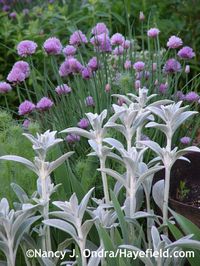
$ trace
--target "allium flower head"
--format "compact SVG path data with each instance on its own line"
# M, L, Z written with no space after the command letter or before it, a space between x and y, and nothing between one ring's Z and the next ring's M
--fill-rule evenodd
M165 94L168 88L168 84L166 83L161 83L159 87L159 91L161 94Z
M18 108L18 111L19 115L25 115L31 113L35 108L35 104L34 104L31 102L27 100L26 100L20 104Z
M164 72L169 74L172 73L180 72L181 70L181 65L176 59L172 58L168 60L167 60L163 68L163 70Z
M82 71L83 67L79 61L75 58L73 57L71 57L66 60L68 62L70 71L73 73L80 73Z
M125 40L122 45L123 48L125 49L129 49L131 44L130 40Z
M168 41L167 43L167 47L171 48L172 49L178 48L179 47L183 45L183 41L181 40L182 39L176 36L171 36Z
M67 60L65 60L60 66L59 70L59 74L62 78L63 77L67 76L72 73L71 68L70 70L69 64Z
M5 82L0 82L0 94L4 94L7 93L12 90L12 88L9 83Z
M188 92L185 96L185 100L189 102L197 102L199 99L199 95L195 92Z
M29 119L25 119L22 125L23 127L27 129L29 126L31 122Z
M30 9L27 8L23 9L23 15L26 16L28 15L30 11L28 10Z
M73 144L73 143L81 141L80 140L80 136L75 134L68 134L66 138L66 140L69 144Z
M83 31L78 30L76 31L70 36L70 41L68 42L72 45L80 45L82 43L87 43L88 41L86 37L82 32Z
M98 61L97 57L92 57L89 61L87 65L92 71L96 71L99 67Z
M148 37L154 38L158 36L160 32L161 31L157 28L152 28L148 30L147 33Z
M18 68L13 68L10 72L7 77L7 80L12 83L19 83L24 81L26 77L24 73Z
M139 72L144 70L145 64L145 63L141 61L136 61L138 62L134 63L133 68L137 71Z
M91 44L93 44L96 49L97 46L97 51L104 52L111 52L112 50L109 36L108 35L103 33L104 34L97 35L91 38L90 40Z
M83 129L87 129L89 125L89 123L88 119L84 118L82 118L78 123L78 127L82 128Z
M123 46L119 45L121 46L117 46L113 51L113 54L116 55L123 55L124 51L124 50Z
M125 40L124 36L123 35L119 33L115 33L111 38L111 45L122 45Z
M49 38L44 42L43 47L47 54L54 55L60 54L62 50L62 45L59 39L55 37L51 37Z
M92 72L90 68L88 67L84 67L86 68L83 68L81 73L84 80L85 79L90 79L92 76Z
M71 56L75 55L76 51L76 48L75 47L71 45L67 45L63 50L64 55L67 56Z
M126 69L130 69L132 66L132 65L130 60L126 60L124 64L124 68Z
M28 78L30 74L30 68L28 63L24 61L20 61L16 62L13 66L13 70L15 68L18 68L25 76L25 78Z
M62 84L62 85L57 86L55 90L56 91L58 95L63 95L68 94L72 91L70 87L66 84Z
M137 89L141 88L141 81L140 80L136 80L135 83L135 89L139 90Z
M92 34L97 35L99 35L103 33L109 34L109 32L105 24L103 23L97 23L96 25L92 30Z
M85 102L86 106L94 106L95 104L94 105L94 100L92 96L88 96L87 98L86 96Z
M45 111L50 109L53 105L54 103L47 97L42 97L44 98L40 98L42 99L37 103L36 108L41 111Z
M22 57L26 57L26 56L34 54L36 50L37 46L38 45L34 42L29 40L23 40L25 41L21 41L17 46L17 49L18 55Z
M183 48L179 50L178 55L181 59L192 59L195 55L195 54L192 48L187 46L183 47Z
M10 18L15 19L16 19L17 15L17 13L15 12L11 12L9 15Z
M174 95L175 100L180 101L185 100L185 96L182 91L177 91Z
M191 142L191 138L186 136L185 136L181 138L180 141L182 144L187 145Z

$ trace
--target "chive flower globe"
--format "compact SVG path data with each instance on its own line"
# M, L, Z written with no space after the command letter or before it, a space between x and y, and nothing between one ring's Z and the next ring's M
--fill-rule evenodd
M145 63L141 61L137 61L139 62L134 63L133 68L137 71L139 72L144 70L145 66Z
M86 96L85 102L86 106L90 107L88 106L94 106L95 104L94 105L94 100L92 96L88 96L87 98Z
M72 72L69 65L68 61L67 60L65 61L60 65L59 70L59 74L62 78L63 77L70 75Z
M5 94L12 90L12 88L10 84L6 82L0 82L0 94Z
M173 36L170 37L167 43L167 47L173 49L179 48L179 47L183 45L183 43L182 39L178 37L173 35Z
M99 66L98 62L97 57L92 57L89 61L87 65L92 71L96 71L99 67Z
M59 39L55 37L51 37L49 38L44 42L43 47L46 53L52 55L56 55L61 53L62 51L62 45Z
M124 43L125 39L123 35L119 33L115 33L111 38L111 45L122 45Z
M123 55L124 51L123 45L122 47L121 45L117 47L113 50L113 54L118 56L119 55Z
M25 81L26 76L25 75L19 68L13 68L9 73L7 77L7 80L11 83L17 84L22 82Z
M67 45L63 50L64 55L67 56L74 56L76 52L76 48L75 47L71 45Z
M200 97L199 96L196 92L188 92L185 96L185 100L189 102L197 102L198 101Z
M70 36L70 40L69 41L70 45L77 45L77 46L81 44L86 44L88 41L86 36L84 36L86 35L81 32L83 31L78 30L76 31Z
M82 74L81 72L83 79L90 79L92 76L92 72L90 68L86 67L82 69Z
M104 33L105 34L109 34L109 32L105 24L103 23L97 23L95 27L93 27L92 32L93 35L99 35Z
M111 42L109 36L106 34L101 34L96 36L95 36L90 39L90 42L95 48L98 52L110 52L112 51Z
M126 60L124 64L124 68L126 69L130 69L132 66L132 64L130 60Z
M191 138L186 136L185 136L181 138L180 141L182 144L187 145L191 142Z
M181 59L191 59L196 56L195 55L195 54L192 48L188 46L187 46L183 47L183 48L179 50L178 55Z
M70 73L80 73L82 71L83 67L81 63L75 58L73 57L71 57L67 59L66 62L68 63L70 71L72 72Z
M69 144L73 144L73 143L81 141L80 140L80 136L79 136L75 134L68 134L66 138L66 140Z
M66 84L62 84L62 85L57 86L55 90L56 91L58 95L64 95L68 94L72 91L70 87Z
M25 41L21 41L17 46L17 52L19 56L24 57L31 55L33 55L35 53L37 48L37 44L35 42L28 40L23 40Z
M24 72L25 78L28 78L30 74L30 67L28 63L24 61L21 60L21 61L16 62L13 66L13 68L17 68L20 69L20 70L23 74Z
M176 59L172 58L171 58L167 60L163 68L164 73L168 73L167 74L179 72L181 71L181 65Z
M35 104L34 104L31 102L27 100L26 100L20 104L18 108L18 111L19 115L26 115L32 113L35 109Z
M41 111L46 111L50 109L54 104L48 97L42 97L44 98L40 98L42 99L37 103L36 108Z
M83 129L87 129L89 125L89 123L88 119L84 118L82 118L78 123L78 127L82 128Z
M148 37L153 38L155 38L159 35L160 31L158 28L152 28L148 30L147 33Z
M26 130L29 126L30 126L31 122L29 119L25 119L22 125Z
M127 50L128 49L129 49L131 44L130 40L126 40L122 43L122 47Z

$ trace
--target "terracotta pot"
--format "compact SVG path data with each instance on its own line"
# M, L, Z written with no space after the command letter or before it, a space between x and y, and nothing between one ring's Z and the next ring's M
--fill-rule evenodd
M187 157L190 161L190 163L186 161L182 160L177 160L175 164L173 165L171 173L170 184L170 195L169 206L178 213L186 217L187 218L199 227L200 227L200 208L197 207L192 205L187 204L177 200L176 199L177 188L179 187L181 179L182 180L189 180L191 184L196 185L200 185L200 153L189 153L184 157ZM153 184L162 179L164 179L164 170L162 170L157 173L156 173L154 177Z

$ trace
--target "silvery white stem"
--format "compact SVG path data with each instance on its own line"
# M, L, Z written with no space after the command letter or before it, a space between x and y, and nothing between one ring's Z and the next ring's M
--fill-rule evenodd
M83 233L81 227L81 223L80 221L77 225L77 231L79 239L80 239L79 242L80 253L81 253L82 266L87 266L87 261L85 255L84 257L85 244L85 240L83 236Z
M136 199L135 200L135 195L136 191L135 190L135 178L133 174L131 175L130 176L130 218L132 218L134 214L134 208L135 210L134 206L134 202Z
M105 199L106 204L109 204L110 202L109 195L108 186L107 177L105 172L101 172L103 187ZM105 168L105 158L100 157L100 168L103 169Z
M9 242L8 240L9 244L8 242L9 256L7 259L8 265L11 266L15 266L15 260L16 256L13 251L13 243L8 237Z
M147 237L148 243L148 247L150 250L152 246L151 233L151 226L149 225L152 218L147 218ZM146 186L143 186L144 191L146 199L146 205L147 211L150 215L151 211L150 200L149 195L147 191Z
M170 177L171 167L167 166L165 166L165 182L164 195L163 212L163 222L164 226L167 226L168 216L168 205L169 197L170 181ZM169 234L168 233L167 227L164 231L165 234Z

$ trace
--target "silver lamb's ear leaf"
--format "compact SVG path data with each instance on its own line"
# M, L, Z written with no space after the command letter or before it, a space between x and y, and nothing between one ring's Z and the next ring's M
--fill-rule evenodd
M156 227L154 226L152 226L151 230L151 234L153 242L154 250L156 251L157 250L160 243L161 242L160 235Z
M117 149L117 150L124 149L124 148L123 144L119 141L113 138L105 138L104 137L103 142L105 142L110 145Z
M94 134L83 129L76 127L71 127L73 128L69 128L61 131L60 133L63 133L74 134L85 137L89 139L94 139Z
M168 127L167 126L163 124L159 124L155 122L150 122L144 127L149 128L156 128L160 130L166 135L168 134Z
M180 150L176 153L176 159L177 159L186 154L190 152L200 152L200 149L198 147L194 146L191 146L184 149Z
M105 173L106 173L106 174L111 176L123 184L126 188L128 191L127 185L126 187L126 182L121 174L118 173L118 172L108 168L101 168L96 170L101 171Z
M84 197L81 202L79 206L78 215L80 219L81 221L86 210L89 199L90 198L92 193L94 189L94 186L93 188L88 191L88 192Z
M82 227L83 237L86 239L87 236L94 223L94 220L87 220L83 223Z
M70 224L68 222L57 219L46 219L48 220L44 220L43 223L49 226L51 226L61 230L67 233L72 236L75 241L77 241L78 236L77 235L75 230L73 226Z
M153 187L152 194L154 200L157 205L161 210L163 209L164 195L164 180L165 179L161 180L155 183Z
M50 163L48 173L49 176L51 172L52 172L57 168L66 160L73 154L75 153L73 152L70 152L66 153L54 161Z
M90 258L87 266L90 266L99 265L101 258L100 256L91 256ZM96 251L97 251L97 255L99 251L100 252L102 249L101 245Z
M5 155L7 156L2 156L1 155L0 160L5 160L18 162L25 165L26 167L30 169L37 174L37 170L32 162L25 158L19 156L11 155Z
M4 252L2 253L4 253L6 257L9 256L9 251L8 247L5 242L1 241L0 242L0 250ZM6 265L7 266L7 262Z
M152 141L140 141L138 142L150 148L151 149L158 155L162 158L163 151L161 147L156 142Z

